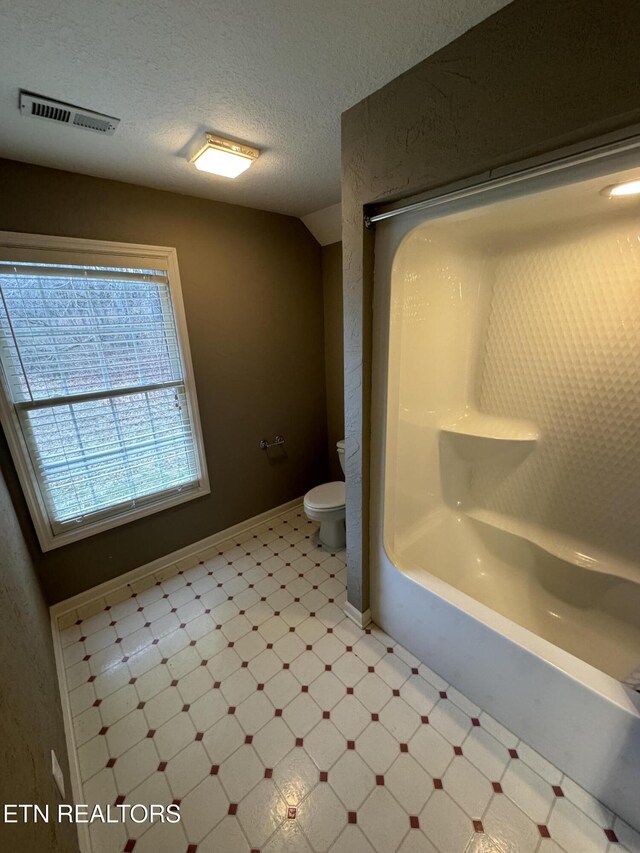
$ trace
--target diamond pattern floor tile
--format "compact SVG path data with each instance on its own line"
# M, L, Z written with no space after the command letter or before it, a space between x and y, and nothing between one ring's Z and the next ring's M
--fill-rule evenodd
M59 626L77 755L86 803L180 803L181 824L126 823L91 827L92 853L284 853L486 853L493 851L556 853L640 851L640 835L374 625L362 631L344 616L345 555L327 553L314 545L315 526L296 509L233 540L134 583L60 618Z

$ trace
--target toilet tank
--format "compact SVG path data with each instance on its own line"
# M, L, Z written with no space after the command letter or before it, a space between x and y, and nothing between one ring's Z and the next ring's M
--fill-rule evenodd
M345 450L345 440L341 440L337 442L337 450L341 467L344 474L345 468L344 458Z

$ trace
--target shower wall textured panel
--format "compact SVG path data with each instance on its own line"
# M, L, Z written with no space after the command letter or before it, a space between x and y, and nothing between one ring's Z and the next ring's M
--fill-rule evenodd
M486 414L535 421L542 435L534 451L516 467L497 464L473 466L469 495L474 506L539 525L582 542L587 555L591 546L637 564L640 554L640 245L638 232L616 224L562 236L547 236L522 248L496 253L492 295L476 389L476 406Z

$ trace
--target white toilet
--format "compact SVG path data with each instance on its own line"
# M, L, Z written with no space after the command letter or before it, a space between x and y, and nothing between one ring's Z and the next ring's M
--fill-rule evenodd
M304 510L307 518L320 523L318 538L319 544L328 550L336 551L344 548L346 543L345 518L345 483L341 481L334 481L312 488L304 497ZM341 466L344 473L344 462L345 440L337 441L337 450Z

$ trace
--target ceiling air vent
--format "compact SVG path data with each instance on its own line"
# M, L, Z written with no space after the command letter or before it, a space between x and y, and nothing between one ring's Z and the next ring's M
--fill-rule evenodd
M106 135L113 135L121 119L78 107L74 105L44 97L27 91L20 90L19 107L23 116L42 119L89 130Z

